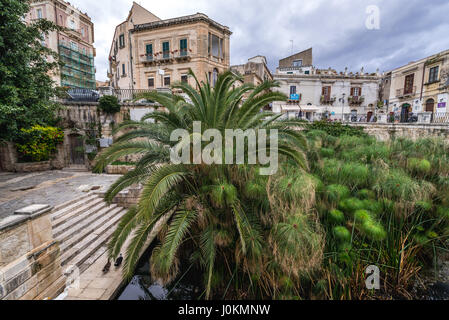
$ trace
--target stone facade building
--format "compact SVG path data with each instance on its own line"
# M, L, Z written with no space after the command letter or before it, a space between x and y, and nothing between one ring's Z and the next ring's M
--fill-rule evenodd
M250 83L257 86L265 81L269 80L273 80L273 76L270 71L267 65L267 60L265 56L255 56L257 57L250 58L246 64L238 65L231 66L231 71L243 77L244 79L244 83Z
M218 74L228 69L230 65L230 38L231 32L228 27L223 26L201 13L172 19L162 20L139 5L134 3L125 22L117 26L110 52L110 68L108 73L112 86L117 89L152 89L167 88L176 81L186 81L193 85L193 79L187 78L187 73L191 68L200 80L214 82Z
M69 3L62 0L51 0L43 1L35 0L31 2L31 9L25 18L25 22L30 23L38 19L46 19L60 26L68 29L65 31L54 31L49 33L42 42L42 44L58 53L64 65L61 70L51 75L57 85L75 88L82 88L95 89L95 73L94 58L96 54L94 46L94 25L89 16L73 6Z
M379 90L380 76L378 72L369 74L365 73L363 69L355 74L347 70L339 73L332 69L318 69L313 66L312 48L281 60L273 78L281 83L280 91L286 94L289 98L287 103L277 102L273 104L273 111L279 113L285 113L287 117L301 117L312 121L325 117L333 120L356 121L373 121L376 114L379 97Z
M388 109L390 113L394 117L396 121L405 122L410 121L410 118L420 113L428 113L432 117L434 122L444 121L448 121L449 77L449 49L431 56L421 59L395 69L387 73L384 78L386 82L391 81L388 103Z

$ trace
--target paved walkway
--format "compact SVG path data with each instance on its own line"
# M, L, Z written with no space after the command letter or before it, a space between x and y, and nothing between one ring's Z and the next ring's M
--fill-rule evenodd
M25 173L6 173L0 172L0 219L11 215L18 209L34 204L47 204L56 206L77 198L85 194L85 190L95 186L100 187L99 191L104 191L120 176L114 175L98 175L90 173L78 172L52 171L46 171L44 172L23 174Z

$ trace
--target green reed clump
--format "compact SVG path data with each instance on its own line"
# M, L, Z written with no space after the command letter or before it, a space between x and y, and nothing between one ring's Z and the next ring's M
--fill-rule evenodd
M326 189L326 198L329 202L333 203L337 203L341 200L348 198L350 195L350 191L348 187L344 185L341 185L336 184L332 185L329 185Z
M329 212L328 217L331 222L337 224L345 222L345 216L343 212L339 210L335 209L330 211Z

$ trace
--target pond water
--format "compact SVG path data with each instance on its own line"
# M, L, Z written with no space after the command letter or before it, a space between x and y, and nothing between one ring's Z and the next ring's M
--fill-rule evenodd
M149 263L153 246L148 249L148 250L143 256L140 261L133 278L120 292L117 296L116 300L197 300L201 298L203 291L201 287L201 282L200 273L195 272L188 261L183 264L179 273L179 277L169 285L165 286L161 286L156 280L151 277Z

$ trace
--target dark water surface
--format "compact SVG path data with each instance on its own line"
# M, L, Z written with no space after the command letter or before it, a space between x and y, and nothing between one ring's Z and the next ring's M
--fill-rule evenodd
M197 300L201 298L203 291L201 284L201 279L200 274L192 267L188 261L182 264L180 268L179 277L167 286L161 286L156 280L151 277L149 263L153 246L148 249L148 250L143 256L140 261L133 278L121 291L117 296L117 300Z

